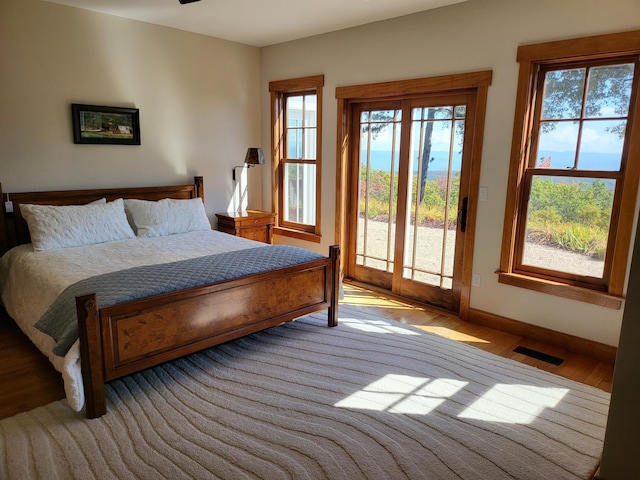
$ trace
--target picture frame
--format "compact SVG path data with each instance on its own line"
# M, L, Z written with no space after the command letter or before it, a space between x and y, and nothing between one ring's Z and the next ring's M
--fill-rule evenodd
M79 104L71 104L72 115L73 137L75 144L105 144L128 145L141 145L140 132L139 109L133 108Z

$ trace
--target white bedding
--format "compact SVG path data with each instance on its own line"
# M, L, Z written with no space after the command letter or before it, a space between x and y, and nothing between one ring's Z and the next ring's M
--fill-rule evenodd
M55 368L62 373L67 400L73 410L80 411L84 405L84 395L80 364L79 342L77 340L64 358L52 354L54 342L52 338L36 329L34 325L65 288L80 280L96 275L143 265L166 263L207 255L262 246L266 244L237 237L212 230L149 238L136 238L92 245L35 252L31 244L18 246L6 253L0 260L0 288L2 301L8 313L30 339L49 359Z

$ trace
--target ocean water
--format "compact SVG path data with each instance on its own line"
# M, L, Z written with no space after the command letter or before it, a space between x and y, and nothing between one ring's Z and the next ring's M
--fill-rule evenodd
M604 153L582 152L580 158L579 169L590 170L618 170L620 166L620 155ZM567 152L541 151L539 157L545 158L551 157L551 168L572 168L574 160L574 152ZM390 171L390 151L375 151L371 151L370 160L371 168L377 170ZM446 171L448 168L449 157L448 152L440 151L432 151L430 156L434 159L429 165L429 173ZM460 171L461 154L456 152L453 159L453 171ZM417 172L417 163L414 162L414 172ZM414 159L418 158L417 151L414 155ZM360 154L365 156L365 151ZM504 168L508 168L507 164Z

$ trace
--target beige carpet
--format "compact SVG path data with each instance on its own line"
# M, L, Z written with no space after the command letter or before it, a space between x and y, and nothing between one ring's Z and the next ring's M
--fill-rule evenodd
M317 314L111 383L108 388L108 415L92 421L70 411L64 400L0 421L0 478L15 479L52 478L89 478L304 479L551 479L588 479L595 470L602 447L609 394L467 346L366 314L354 307L341 306L339 328L327 329L325 314Z

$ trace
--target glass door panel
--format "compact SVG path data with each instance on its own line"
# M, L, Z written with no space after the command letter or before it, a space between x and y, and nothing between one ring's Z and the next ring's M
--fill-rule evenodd
M394 258L396 226L398 174L402 112L399 108L388 110L366 110L361 112L359 121L360 141L358 180L356 259L356 264L383 272L392 273L394 268Z
M409 177L408 185L411 191L407 198L407 216L402 278L450 290L453 286L454 260L456 240L458 206L466 107L462 105L450 105L452 106L412 108Z

